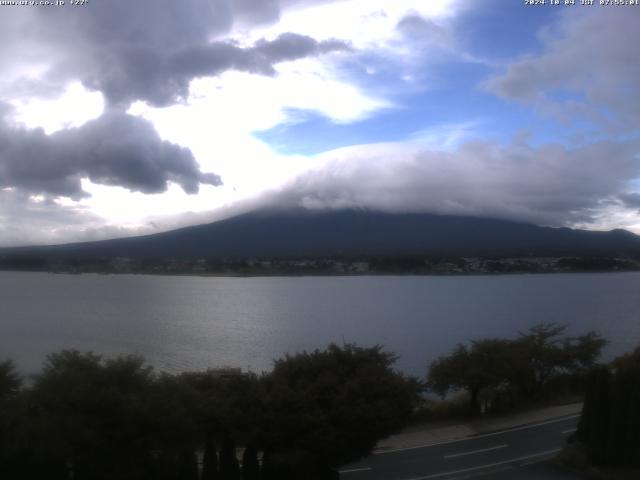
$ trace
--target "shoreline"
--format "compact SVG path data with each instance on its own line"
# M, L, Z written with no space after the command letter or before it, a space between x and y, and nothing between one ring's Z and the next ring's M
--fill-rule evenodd
M85 275L118 276L123 275L169 277L231 278L288 278L311 277L495 277L529 275L556 275L579 274L614 274L639 273L640 269L616 270L579 270L557 271L524 271L502 272L424 272L364 272L360 273L352 272L305 272L241 273L235 272L201 273L142 272L120 272L80 271L76 272L70 271L0 269L0 272L17 273L45 273L55 275Z

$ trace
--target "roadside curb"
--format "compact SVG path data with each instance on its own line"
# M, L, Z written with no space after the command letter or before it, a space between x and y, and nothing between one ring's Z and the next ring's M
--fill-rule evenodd
M381 441L373 452L373 454L389 453L395 450L410 449L433 445L442 444L494 433L499 433L506 430L522 428L555 419L580 414L582 407L582 402L574 404L550 407L505 416L484 418L461 424L432 428L426 427L421 430L404 431Z

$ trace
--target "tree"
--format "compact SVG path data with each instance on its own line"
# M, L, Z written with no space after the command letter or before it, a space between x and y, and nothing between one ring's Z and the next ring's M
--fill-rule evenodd
M17 373L14 362L10 359L0 363L0 401L8 399L17 395L22 385L22 377Z
M13 361L7 360L0 363L0 477L6 478L17 477L21 470L21 466L17 460L19 449L19 437L23 436L24 426L23 410L21 407L21 396L22 379L16 370Z
M36 377L31 393L31 421L35 428L39 447L32 452L35 457L41 456L59 464L68 465L73 471L76 479L97 479L125 475L143 477L143 471L148 467L149 413L147 406L149 388L153 379L151 368L145 367L142 358L134 356L120 357L110 360L104 360L98 355L73 351L63 351L48 357L41 374Z
M591 462L599 466L640 467L640 413L637 408L640 403L640 346L633 353L619 357L608 366L600 366L592 370L588 378L588 388L576 436L584 446Z
M222 440L224 434L229 435L235 440L242 444L255 443L260 433L259 428L264 411L264 394L260 380L256 375L248 373L230 372L211 370L210 371L185 373L181 376L199 394L199 420L206 428L208 432L217 435L218 440Z
M486 339L471 342L471 348L460 343L449 356L440 357L432 363L429 369L427 385L435 392L443 396L452 390L459 389L466 390L469 396L469 411L474 414L481 412L480 394L483 389L491 389L496 390L505 386L510 374L511 363L509 357L513 353L509 341L497 339Z
M450 355L440 357L430 365L427 384L431 390L443 396L453 390L460 389L464 390L469 394L470 412L476 414L481 412L481 397L483 393L490 398L497 398L507 394L510 406L514 406L516 394L531 400L537 400L550 380L565 375L583 374L594 364L606 342L603 338L594 332L576 337L563 336L565 327L549 323L542 323L534 326L514 340L496 339L486 339L470 341L470 347L460 343Z
M640 346L631 354L622 357L613 365L614 371L614 380L612 384L612 399L611 424L609 432L611 441L610 460L613 465L633 467L640 467Z
M198 473L197 458L194 451L188 448L184 448L178 455L178 469L177 480L198 480Z
M597 366L590 371L587 378L587 384L581 417L576 434L588 445L588 456L597 464L603 463L607 457L609 448L609 430L611 410L611 389L612 375L608 366Z
M333 469L370 453L379 439L389 435L405 425L413 410L417 396L418 386L417 381L406 378L391 369L396 358L379 347L362 348L351 345L338 346L332 343L325 351L316 350L310 353L305 352L276 361L273 371L263 379L266 396L264 432L263 440L265 473L279 479L296 478L333 478L337 475Z
M223 480L240 480L240 469L238 460L236 456L236 446L230 434L225 433L223 437L220 453L220 478Z
M518 369L517 374L513 379L522 395L530 399L538 398L549 380L555 375L585 372L594 364L606 342L601 336L594 332L589 332L584 335L576 337L563 337L566 327L557 325L553 323L540 323L530 328L526 333L520 332L520 336L514 343L520 358L515 359Z
M257 455L258 453L256 447L252 445L247 445L245 449L243 454L242 469L242 480L260 480L260 468Z
M204 426L200 423L201 411L201 400L199 392L181 375L174 375L163 373L156 377L150 386L146 404L146 413L148 417L150 443L155 451L167 452L176 458L184 452L193 451L200 446L204 437Z
M205 456L203 460L203 478L209 479L218 478L239 478L240 472L235 453L235 441L242 445L257 445L262 433L261 429L264 407L262 384L256 375L214 370L200 372L183 373L182 377L198 394L198 421L204 430L205 442ZM215 450L216 439L221 442L219 465Z
M203 456L202 480L217 480L220 478L218 472L218 460L214 435L210 432L206 434L204 451Z
M601 353L602 349L606 346L607 342L604 338L595 332L591 331L586 334L570 339L564 343L570 360L569 369L575 371L586 371L593 367L596 363Z

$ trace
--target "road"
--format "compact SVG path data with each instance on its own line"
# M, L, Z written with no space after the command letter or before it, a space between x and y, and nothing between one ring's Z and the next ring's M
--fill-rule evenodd
M513 479L518 478L572 478L554 474L550 471L537 476L536 471L547 467L537 465L555 456L566 443L568 436L575 431L579 415L571 415L551 419L534 424L516 427L457 440L428 445L378 452L360 462L343 467L340 472L340 479L348 480L449 480L481 476L485 478Z

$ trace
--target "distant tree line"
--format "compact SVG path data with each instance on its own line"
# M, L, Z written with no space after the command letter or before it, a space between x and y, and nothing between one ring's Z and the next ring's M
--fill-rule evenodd
M467 391L470 413L476 414L489 410L497 410L515 406L519 401L535 402L548 393L557 393L559 384L572 385L578 392L583 389L587 372L594 366L606 341L594 331L575 337L564 336L565 327L550 323L543 323L534 326L514 339L484 339L471 341L469 345L459 344L450 355L440 357L430 364L427 384L430 390L443 396L453 391Z
M0 478L64 480L198 480L255 480L320 479L339 478L335 468L370 453L377 441L403 427L412 414L418 396L418 382L392 370L395 357L380 347L362 348L352 345L331 345L327 349L285 357L276 361L271 372L261 375L215 371L193 372L174 375L154 372L139 356L128 356L106 359L92 353L65 351L48 356L41 372L28 382L19 375L11 361L0 362Z
M532 272L581 272L632 271L640 269L639 258L618 258L593 256L581 257L483 257L473 258L449 256L417 255L392 255L364 256L336 255L324 257L311 256L307 257L171 258L153 257L133 258L105 256L101 257L89 257L61 255L44 256L34 253L18 253L0 254L0 270L31 271L47 271L63 273L144 273L157 274L264 275L389 274L431 275L436 274L502 274Z

